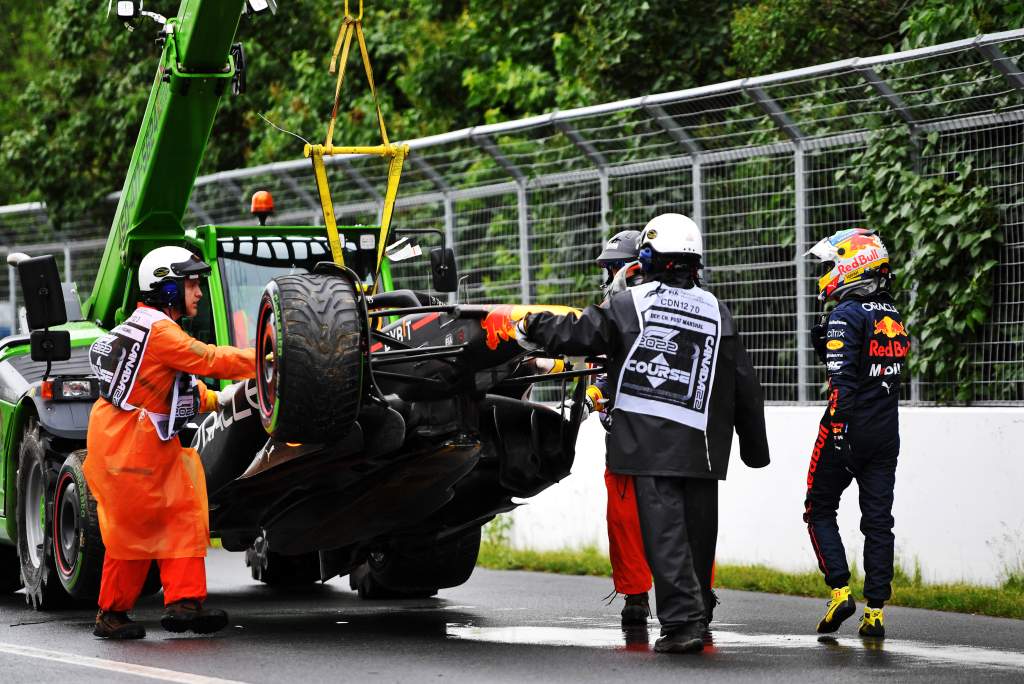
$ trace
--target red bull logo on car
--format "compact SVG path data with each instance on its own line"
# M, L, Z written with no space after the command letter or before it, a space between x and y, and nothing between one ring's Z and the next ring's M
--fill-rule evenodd
M560 306L499 305L493 308L481 321L481 326L486 332L486 344L489 349L495 350L501 342L515 341L515 325L528 314L546 312L558 315L579 314L578 310L570 307Z

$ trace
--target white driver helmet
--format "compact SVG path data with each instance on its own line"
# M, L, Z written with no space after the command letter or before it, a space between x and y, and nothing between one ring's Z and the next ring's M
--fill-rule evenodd
M684 215L676 213L666 213L657 216L650 220L641 232L638 242L638 247L642 256L645 248L661 255L680 254L693 254L702 259L703 245L702 236L699 228L693 220Z
M169 280L176 280L195 279L210 272L210 267L197 256L190 251L182 247L172 246L163 246L155 249L146 254L140 263L138 275L139 292L149 292L154 290L159 283Z

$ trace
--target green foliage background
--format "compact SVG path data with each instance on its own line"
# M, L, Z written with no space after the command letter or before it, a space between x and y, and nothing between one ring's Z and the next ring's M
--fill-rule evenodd
M813 64L971 36L1024 25L1024 0L643 0L635 3L606 0L549 0L540 4L485 0L370 0L367 4L367 37L394 137L406 139L472 125ZM0 204L45 200L57 231L70 220L97 212L103 196L121 187L157 58L151 24L130 32L105 15L106 3L100 1L0 2ZM321 136L334 84L325 69L341 13L341 1L287 0L275 18L242 22L239 36L248 49L250 90L245 96L225 99L202 171L210 172L296 157L294 140L269 128L256 114L263 113L280 125L308 137ZM373 139L370 101L363 89L348 89L346 139L361 143ZM147 9L169 15L176 13L177 0L149 0Z
M541 4L492 0L367 0L366 33L392 138L408 139L470 126L838 60L924 46L1024 26L1024 0L549 0ZM0 205L41 199L48 204L49 234L0 228L5 244L88 237L80 226L93 224L104 235L112 207L101 199L122 185L156 65L155 25L144 23L133 33L105 15L106 1L0 2ZM1006 185L993 162L979 179L980 151L951 149L934 137L917 141L905 129L880 130L864 151L850 158L856 173L819 180L811 157L811 183L845 185L856 194L860 216L817 217L821 225L860 220L884 228L884 236L903 260L901 286L913 294L907 313L917 344L912 360L917 377L938 381L934 399L968 401L977 366L964 346L978 340L992 307L992 292L1002 235L994 188ZM343 8L341 1L286 0L275 18L243 19L239 31L249 62L247 94L224 99L201 171L207 173L298 157L296 140L269 127L258 114L310 139L322 138L335 84L326 69ZM562 208L545 207L531 195L531 250L545 255L533 265L534 298L572 304L595 284L579 272L565 278L563 264L595 257L600 213L593 183L560 190ZM471 218L457 229L461 267L479 271L482 291L492 301L519 298L507 285L517 280L519 247L506 239L517 218L514 203L483 198L462 201L456 210ZM720 251L720 267L744 256L727 248L760 242L766 259L782 262L792 259L792 231L785 229L794 210L791 182L767 188L768 198L747 209L736 226L708 216L708 247ZM375 141L371 99L353 62L342 106L344 141L357 144ZM752 145L779 140L775 126L743 131L743 113L738 107L718 121L694 118L685 123L696 136ZM778 159L755 158L710 173L707 199L788 171ZM778 369L768 383L787 393L795 384L795 340L781 333L758 365ZM737 301L736 313L792 319L794 297L777 298L771 312L743 308L759 299L760 281L723 287L722 298ZM1010 389L1003 399L1020 400L1024 386L1019 363L1003 361L988 380ZM642 208L612 204L612 229L671 200L651 194ZM147 9L173 16L178 0L148 0ZM649 158L639 143L615 160L615 164ZM950 83L967 106L980 86ZM825 91L804 93L807 108L829 101ZM623 131L652 125L621 114ZM850 102L835 104L831 116L855 115ZM510 135L498 142L506 149L529 144ZM558 150L534 152L542 162L557 161ZM950 161L949 168L928 168L928 158ZM483 182L493 168L468 168ZM1019 335L995 343L1019 345Z

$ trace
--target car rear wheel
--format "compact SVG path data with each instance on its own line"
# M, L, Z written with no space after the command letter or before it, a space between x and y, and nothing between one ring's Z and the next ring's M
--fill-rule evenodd
M25 588L26 602L34 609L40 611L50 610L66 604L68 597L59 579L54 560L51 515L56 474L45 458L45 448L38 422L31 417L26 424L20 444L17 478L17 507L18 551L22 581Z
M58 474L54 500L53 527L54 560L58 578L67 593L77 600L94 600L98 596L105 551L100 532L95 499L89 490L83 468L86 450L78 450L69 455Z
M279 442L323 443L340 439L350 430L358 415L362 394L364 348L363 325L353 284L346 278L322 274L280 276L269 283L261 300L257 325L257 386L261 420L267 432Z

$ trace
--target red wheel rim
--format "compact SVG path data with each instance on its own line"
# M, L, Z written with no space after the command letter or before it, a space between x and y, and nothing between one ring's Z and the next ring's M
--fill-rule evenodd
M78 531L78 524L77 489L70 473L64 472L58 482L55 499L53 522L53 534L54 556L59 570L66 578L73 575L79 548Z

